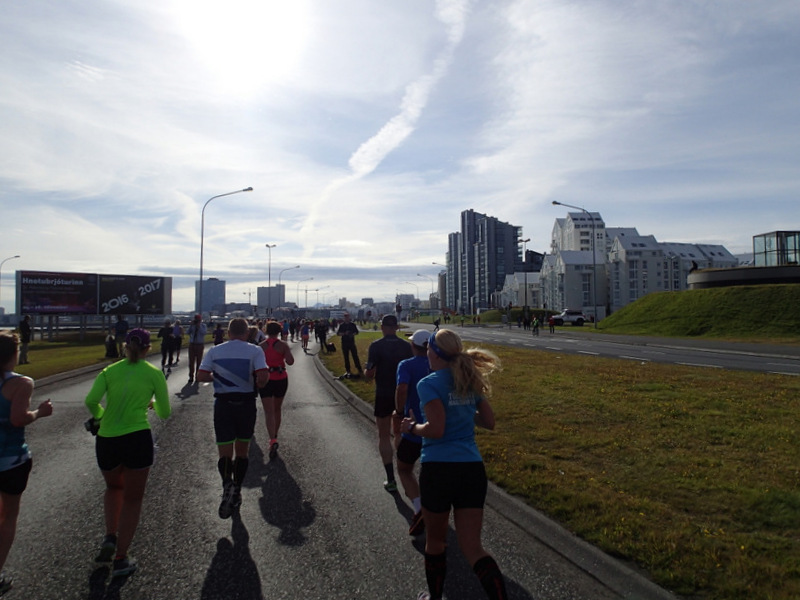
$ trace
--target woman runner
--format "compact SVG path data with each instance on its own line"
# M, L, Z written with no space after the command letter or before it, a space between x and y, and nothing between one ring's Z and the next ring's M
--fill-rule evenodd
M490 430L495 426L494 414L486 396L491 390L486 376L500 366L498 358L490 352L479 349L464 350L459 336L451 330L441 329L429 337L427 354L432 373L419 382L418 390L424 423L416 423L413 418L403 419L401 431L422 437L421 469L419 478L423 519L426 527L425 568L428 591L420 593L418 600L438 600L442 598L446 573L446 539L451 507L460 548L491 600L507 599L503 576L496 562L484 549L481 543L483 510L488 484L483 462L474 437L475 424Z
M113 557L112 578L132 574L138 565L127 553L138 525L149 472L154 460L154 446L148 418L148 410L152 407L161 419L169 418L171 411L166 380L163 372L145 360L150 347L150 335L147 330L136 328L127 333L125 349L127 358L105 368L97 377L84 402L99 426L96 441L96 453L98 465L106 482L104 505L106 533L95 562L110 562ZM100 403L104 396L106 400L104 408Z
M281 423L281 415L282 404L288 388L288 375L285 366L294 364L294 358L288 345L278 337L282 334L282 327L280 323L271 321L266 326L267 339L261 344L269 371L269 380L265 386L259 389L259 392L264 410L267 431L270 438L269 447L269 456L271 460L277 456L278 446L278 433Z

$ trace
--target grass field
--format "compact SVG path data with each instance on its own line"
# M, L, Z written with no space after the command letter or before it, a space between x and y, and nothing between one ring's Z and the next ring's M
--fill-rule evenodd
M494 432L479 431L478 440L491 479L599 548L643 567L660 585L686 596L711 599L795 599L800 597L800 433L797 426L798 378L576 356L492 346L505 365L493 378L493 401L498 424ZM356 379L345 382L357 396L372 402L373 386ZM321 357L333 374L344 372L341 352ZM366 361L368 343L379 335L370 332L358 335L360 358Z

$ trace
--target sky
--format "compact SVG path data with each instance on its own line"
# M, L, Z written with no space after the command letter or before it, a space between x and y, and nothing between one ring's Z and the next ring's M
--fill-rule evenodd
M0 305L14 312L14 270L172 276L174 311L192 310L200 260L201 224L204 228L204 276L227 280L227 302L244 302L268 281L284 283L288 301L325 301L393 300L397 293L427 297L446 258L448 234L460 230L460 213L469 208L523 228L527 249L548 253L554 221L568 213L553 200L599 212L608 227L631 227L662 242L719 243L735 254L752 251L752 235L800 227L800 4L795 0L496 0L225 0L3 0L0 22L0 258L21 256L3 263ZM213 199L209 198L253 186L253 191Z

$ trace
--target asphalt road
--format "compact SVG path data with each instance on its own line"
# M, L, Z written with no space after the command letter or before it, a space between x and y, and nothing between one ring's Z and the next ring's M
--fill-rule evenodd
M800 376L800 346L728 342L724 341L613 335L590 331L588 325L583 327L559 327L554 334L550 334L546 325L537 336L514 325L510 328L499 326L461 326L452 324L448 326L460 334L465 340L514 346L529 349L623 359L641 362L656 362L721 369L753 371ZM408 323L410 331L418 328L433 329L431 325Z
M220 520L217 514L220 490L213 439L211 386L186 386L186 365L180 364L169 380L174 415L164 423L151 416L158 449L145 500L141 523L131 550L141 568L132 577L109 580L107 568L93 564L93 556L103 534L103 482L94 459L94 439L81 427L88 414L82 403L94 373L38 386L35 401L51 397L55 414L28 427L28 439L34 454L34 468L23 501L17 537L5 569L15 577L15 588L8 597L31 599L317 599L414 598L425 586L421 542L406 535L411 509L402 496L383 491L383 475L368 408L318 366L318 361L297 351L297 362L290 370L290 388L285 402L280 456L271 462L265 455L265 431L261 411L239 518ZM511 599L596 600L624 598L654 599L672 597L624 565L606 556L507 495L491 489L485 517L484 540L505 573ZM486 597L459 552L451 530L446 598L468 600Z

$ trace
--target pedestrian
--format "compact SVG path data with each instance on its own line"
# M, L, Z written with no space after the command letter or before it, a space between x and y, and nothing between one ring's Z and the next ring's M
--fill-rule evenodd
M320 345L320 352L328 354L327 343L327 335L329 326L326 319L319 319L315 327L315 333L317 338Z
M549 333L551 333L551 334L555 333L555 319L553 315L548 316Z
M116 342L113 328L110 328L107 335L105 339L105 350L106 348L105 358L119 358L119 355Z
M495 426L494 414L487 397L490 390L488 375L500 366L499 360L494 354L476 347L464 351L461 339L454 331L443 329L429 337L427 353L432 373L418 384L423 423L406 417L400 426L404 432L422 437L420 481L422 510L426 531L426 540L424 560L428 592L419 594L419 600L438 600L442 598L446 569L446 548L450 511L453 510L456 535L462 552L491 600L503 600L507 597L502 573L494 560L484 549L481 542L483 511L488 484L484 465L475 440L474 432L475 424L490 430Z
M124 356L124 348L126 336L129 329L129 324L127 320L125 320L124 315L117 315L117 321L114 326L115 332L115 340L118 347L118 352L119 356Z
M146 329L134 328L127 333L125 346L126 358L106 367L96 378L85 400L95 425L99 425L96 435L96 459L106 484L104 497L105 535L96 557L96 562L110 562L113 558L112 577L133 574L138 565L128 552L140 519L141 510L149 473L154 461L154 445L147 412L152 408L161 419L167 419L171 413L168 390L164 373L146 360L150 345L150 334ZM100 403L105 396L105 407Z
M537 316L534 316L532 323L532 332L534 336L539 336L539 320Z
M184 330L181 324L180 320L176 319L173 329L174 355L175 359L173 363L177 365L179 363L183 342Z
M20 351L18 364L22 365L25 364L29 364L28 355L28 351L29 345L32 339L32 328L30 323L31 319L30 315L25 315L19 324L20 336Z
M393 447L391 439L391 420L395 407L395 398L397 367L401 361L412 356L411 344L397 337L398 321L395 315L384 315L381 321L382 338L372 342L369 347L365 375L367 381L375 380L375 391L374 414L377 426L379 451L386 473L385 490L394 493L397 489L393 465Z
M304 352L307 352L309 338L309 334L310 322L306 319L302 324L300 334L301 332L301 336L302 348Z
M270 321L267 325L267 338L261 345L269 372L268 382L259 391L264 411L266 427L269 437L269 459L276 459L278 448L278 435L282 418L282 404L288 388L288 377L286 366L294 364L294 358L287 343L279 338L282 333L282 327L280 323Z
M203 359L205 344L205 338L207 331L207 326L202 321L201 315L197 314L188 329L189 345L189 368L188 383L190 384L195 381L199 367Z
M41 402L35 411L29 410L34 388L33 380L14 371L20 357L20 341L18 335L11 333L0 333L0 367L2 371L2 381L0 381L0 596L12 589L13 579L2 571L14 540L20 508L21 497L26 488L32 467L32 456L25 439L25 427L40 418L51 416L53 409L50 399Z
M409 528L409 535L415 536L424 532L424 520L422 514L419 484L414 472L414 466L421 453L422 439L418 436L400 431L402 419L408 417L417 422L422 422L417 384L430 373L427 355L427 345L430 334L424 330L417 330L410 338L413 357L400 362L397 369L397 383L395 395L395 411L393 415L393 429L395 440L399 440L396 452L397 462L397 472L405 494L411 502L414 509L414 513Z
M167 368L171 373L171 367L173 363L173 356L175 344L173 337L173 326L170 319L166 319L163 327L158 330L157 337L161 339L161 369L163 373Z
M345 367L346 377L351 376L351 364L350 360L352 356L353 363L358 372L359 377L363 376L363 372L358 353L355 336L360 332L357 326L353 321L349 312L345 312L343 316L343 320L339 326L336 335L341 337L341 344Z
M254 433L257 413L256 403L257 389L266 385L269 375L264 352L260 347L247 343L249 325L244 318L235 318L230 321L228 329L228 341L210 349L203 359L198 372L198 382L214 382L214 428L219 457L217 465L223 486L222 499L218 510L219 518L228 519L241 504L241 487L249 465L249 445Z
M220 344L225 341L225 331L222 327L221 323L217 322L215 328L213 332L213 342L215 346Z

